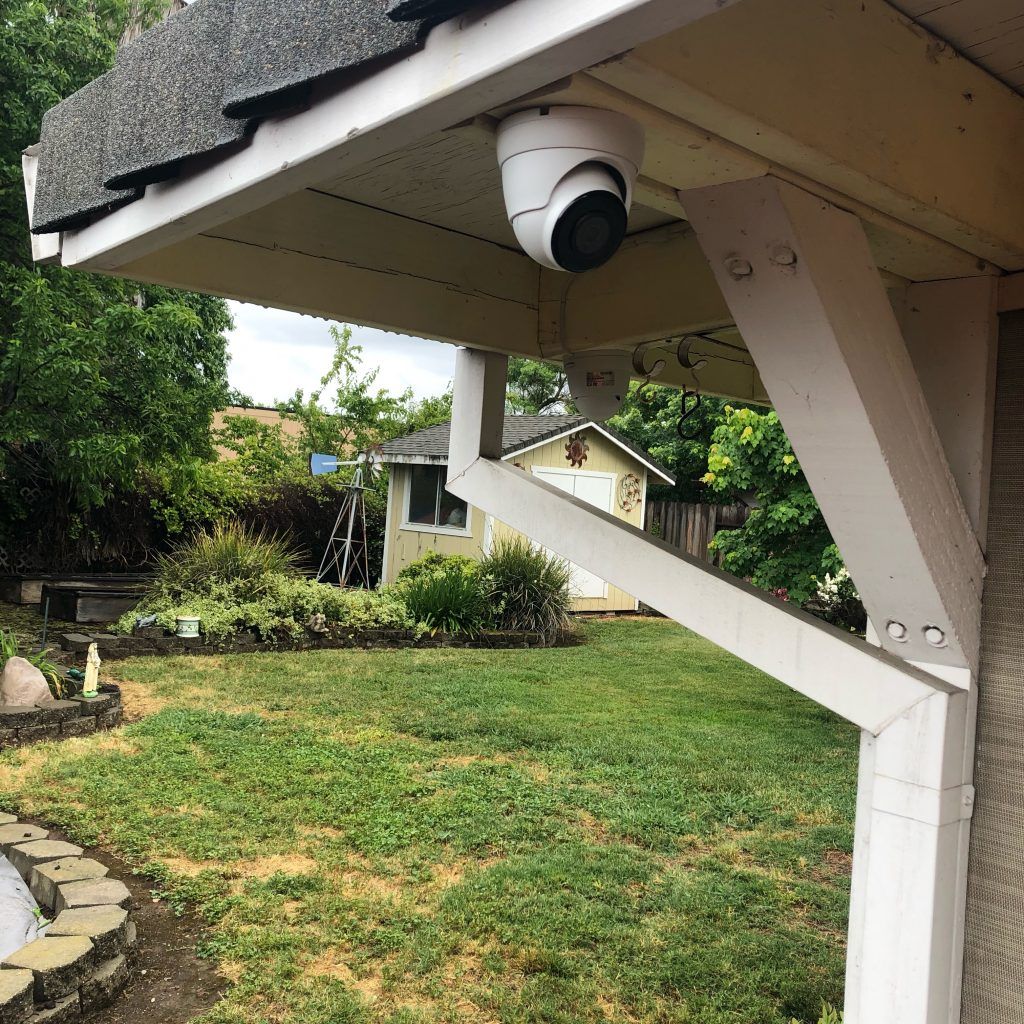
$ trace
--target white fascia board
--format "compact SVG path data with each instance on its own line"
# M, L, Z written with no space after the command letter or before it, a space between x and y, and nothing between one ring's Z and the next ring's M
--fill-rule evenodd
M55 232L41 235L30 235L32 258L35 263L58 263L61 255L61 233ZM22 155L23 182L27 204L29 225L31 225L36 187L38 156L38 144L26 148Z
M474 12L434 27L421 50L335 93L326 85L316 88L308 109L262 122L248 146L227 158L215 156L174 180L148 186L144 197L115 211L80 231L64 233L64 265L108 271L247 213L295 191L339 177L354 167L401 149L427 135L463 121L737 3L742 0L515 0L485 13Z
M773 598L714 567L683 554L646 533L494 458L478 458L448 480L448 490L570 561L594 573L875 736L917 704L937 694L955 692L955 687Z
M380 461L385 464L402 465L446 465L448 461L448 456L405 455L403 454L385 454L381 456Z
M599 423L595 421L587 421L560 432L524 446L502 456L503 462L588 428L595 430L635 461L639 463L670 486L677 482L652 462L645 459L632 449L625 445Z

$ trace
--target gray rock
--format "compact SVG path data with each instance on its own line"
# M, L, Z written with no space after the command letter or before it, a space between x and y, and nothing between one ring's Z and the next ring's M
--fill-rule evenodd
M60 840L39 839L12 846L7 853L10 863L27 882L35 866L63 858L80 858L84 851L79 846Z
M48 838L48 832L40 827L24 823L14 823L0 826L0 852L6 855L12 846L35 840L40 840Z
M0 676L0 704L15 705L27 705L48 704L53 702L53 696L42 672L27 660L17 655L8 659Z
M74 935L87 937L94 943L97 961L107 961L129 949L129 913L122 908L114 906L100 906L73 910L64 910L47 929L47 935L52 937Z
M42 711L35 706L27 705L0 704L0 727L7 729L19 729L34 726L40 723L42 719Z
M92 859L78 856L59 859L35 866L29 878L29 885L32 895L40 905L53 909L56 903L58 886L65 883L106 877L108 870L106 866Z
M69 1024L80 1019L81 1011L79 993L76 991L61 999L50 1001L37 1007L35 1012L30 1019L30 1024Z
M60 722L51 724L41 724L18 729L18 743L21 745L55 739L60 735Z
M82 715L98 715L118 705L119 701L115 694L99 692L95 697L87 697L80 695L74 696L70 699L78 704Z
M116 905L128 910L131 905L131 894L123 882L107 878L100 878L59 884L54 909L59 915L63 910L105 905Z
M39 705L40 710L44 711L44 724L57 723L81 717L81 709L77 702L69 700L52 700L48 703Z
M59 999L76 990L90 971L93 961L93 943L84 936L39 938L11 954L0 965L0 969L21 968L31 970L34 980L34 997L36 1002Z
M0 812L0 826L4 825L17 823L18 820L16 815L4 812Z
M119 954L103 963L89 976L83 980L80 990L81 1007L83 1014L108 1006L126 986L130 975L129 965L125 956Z
M32 1013L34 981L31 971L24 969L18 970L0 970L0 1024L23 1024Z

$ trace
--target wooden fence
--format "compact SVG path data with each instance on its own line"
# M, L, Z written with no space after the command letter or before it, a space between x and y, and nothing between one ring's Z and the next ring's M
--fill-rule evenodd
M674 501L647 501L645 513L644 529L692 556L710 561L715 560L707 548L718 529L737 529L745 522L748 510L744 504L728 505L717 505L690 503Z

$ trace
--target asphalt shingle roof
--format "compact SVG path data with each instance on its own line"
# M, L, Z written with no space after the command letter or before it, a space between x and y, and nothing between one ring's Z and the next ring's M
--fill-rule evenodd
M138 196L145 185L174 176L186 161L244 141L255 127L251 119L266 117L303 101L313 82L355 74L402 56L420 46L430 26L479 4L479 0L197 0L122 48L115 68L49 110L42 121L32 230L37 234L79 227Z
M570 430L595 425L593 421L579 415L506 415L503 426L503 456L507 456ZM401 462L407 457L422 458L444 463L448 456L450 431L450 421L385 442L381 447L386 462ZM650 455L609 426L602 423L599 427L640 460L654 467L674 482L676 477Z

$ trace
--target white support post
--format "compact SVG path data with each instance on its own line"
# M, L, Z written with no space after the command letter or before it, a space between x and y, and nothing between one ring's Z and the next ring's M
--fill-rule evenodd
M682 192L680 197L719 284L872 619L880 628L883 647L905 659L978 670L983 558L895 316L858 218L771 176Z

